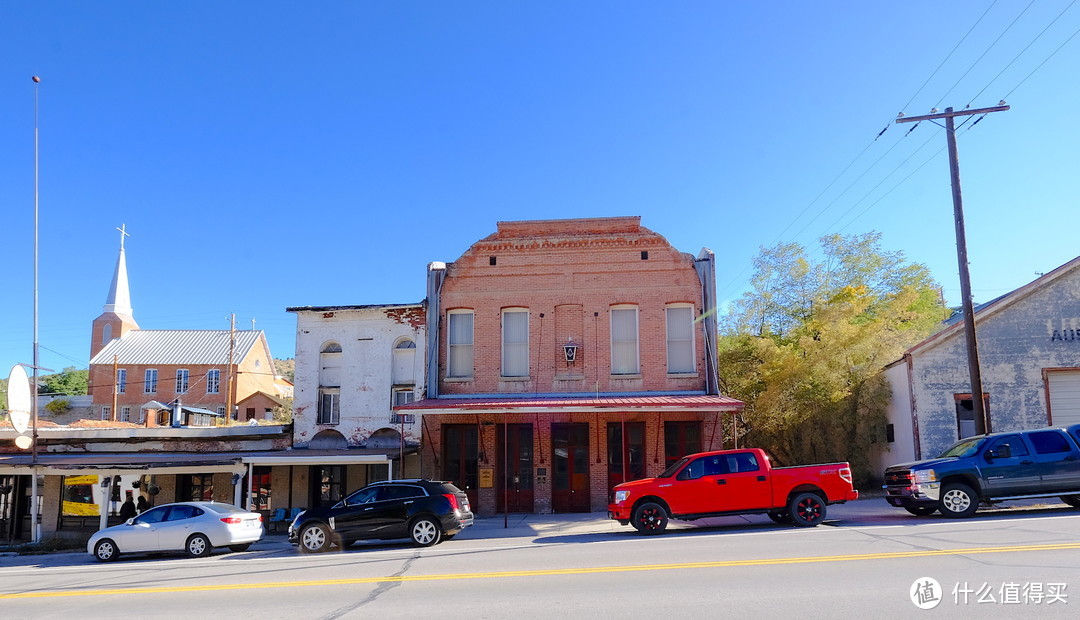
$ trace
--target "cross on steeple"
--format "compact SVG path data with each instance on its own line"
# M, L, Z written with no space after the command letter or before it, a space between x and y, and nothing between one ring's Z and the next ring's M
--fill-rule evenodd
M124 249L124 236L130 236L130 234L126 232L126 224L122 223L121 227L115 229L121 233L120 240L120 250L123 251Z

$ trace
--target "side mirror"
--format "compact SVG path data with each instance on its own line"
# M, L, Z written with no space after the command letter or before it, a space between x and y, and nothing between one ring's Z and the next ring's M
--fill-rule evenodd
M125 521L126 525L133 525L134 519L135 518L130 518Z

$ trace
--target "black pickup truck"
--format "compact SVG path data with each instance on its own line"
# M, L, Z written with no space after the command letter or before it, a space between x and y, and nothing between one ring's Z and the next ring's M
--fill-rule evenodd
M938 510L947 517L971 517L980 504L987 505L1004 500L1052 497L1058 497L1067 504L1080 508L1080 424L1066 428L1049 428L975 436L960 441L946 450L938 458L890 466L884 472L886 500L916 516L927 516Z

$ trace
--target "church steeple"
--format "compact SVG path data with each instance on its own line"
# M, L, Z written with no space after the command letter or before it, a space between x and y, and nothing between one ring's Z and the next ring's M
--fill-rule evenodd
M131 307L124 244L124 237L129 235L126 231L126 224L116 229L121 232L119 254L110 289L102 312L126 315L130 316L133 312Z
M124 237L130 236L126 231L126 226L122 225L118 230L121 234L119 254L103 312L93 323L90 355L91 359L113 339L122 338L126 333L139 328L133 317L131 305L124 244Z

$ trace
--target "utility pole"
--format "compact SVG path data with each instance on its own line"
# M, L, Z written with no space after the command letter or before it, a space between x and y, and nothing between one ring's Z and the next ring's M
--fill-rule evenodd
M234 366L235 342L235 313L230 314L230 332L229 349L227 387L227 400L226 413L227 419L233 419L233 410L235 405L234 398L234 387L236 380L236 370Z
M991 420L984 406L983 393L970 280L959 170L959 166L954 119L958 116L968 116L1010 110L1009 106L1002 100L998 106L976 109L955 111L949 106L943 114L933 110L931 114L917 117L901 117L896 119L897 123L915 122L926 120L944 119L948 145L958 264L959 268L970 383L975 421L975 431L978 436L992 431Z

